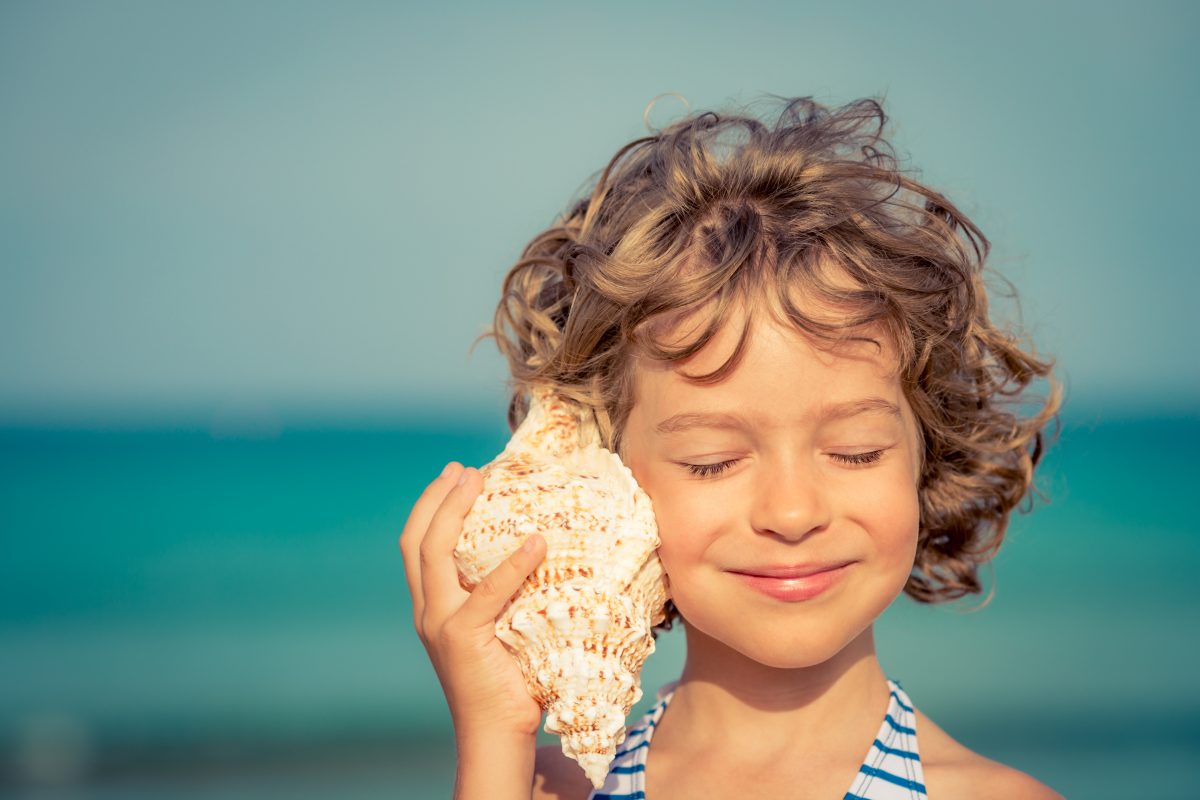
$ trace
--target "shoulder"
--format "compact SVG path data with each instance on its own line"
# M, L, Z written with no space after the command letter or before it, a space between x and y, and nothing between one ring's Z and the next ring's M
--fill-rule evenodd
M1063 796L1027 773L972 753L972 758L953 766L949 765L936 769L925 770L927 796L933 800L956 800L969 798L973 800L1064 800Z
M531 800L586 800L592 791L593 786L577 763L563 754L560 745L546 745L538 748L536 752L533 790Z
M918 710L918 735L927 796L932 800L956 800L968 798L973 800L1064 800L1062 795L1026 773L982 756L953 739Z

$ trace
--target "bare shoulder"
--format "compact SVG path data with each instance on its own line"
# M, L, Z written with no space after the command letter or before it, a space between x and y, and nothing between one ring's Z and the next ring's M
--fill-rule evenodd
M1064 800L1062 795L1026 773L982 756L956 741L921 712L916 710L922 765L925 777L926 794L932 800L955 800L970 798L974 800Z
M563 754L560 745L545 745L537 749L536 753L533 792L531 800L586 800L592 791L593 786L577 763Z

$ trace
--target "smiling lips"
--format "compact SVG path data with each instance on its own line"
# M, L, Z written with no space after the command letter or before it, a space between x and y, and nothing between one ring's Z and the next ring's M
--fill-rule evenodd
M755 567L752 572L733 571L738 579L747 585L775 599L790 602L799 602L818 596L839 581L853 562L841 562L823 565L807 565L788 567Z
M783 579L805 577L836 569L852 563L848 560L829 562L822 564L804 564L792 566L778 565L731 570L737 573L747 575Z

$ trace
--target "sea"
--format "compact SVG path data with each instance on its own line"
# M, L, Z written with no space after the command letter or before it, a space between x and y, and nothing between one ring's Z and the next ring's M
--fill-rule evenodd
M98 430L7 428L0 438L0 797L34 800L261 800L450 798L455 764L453 732L443 694L415 631L398 538L412 502L449 459L482 466L500 450L509 435L501 420L481 417L470 422L415 417L386 427L284 427L267 435L234 436L208 429ZM923 712L958 741L988 757L1029 773L1069 798L1200 798L1200 527L1196 519L1200 416L1074 417L1064 414L1063 428L1039 467L1032 507L1014 517L1002 548L983 573L985 594L934 607L900 596L875 624L880 660ZM679 676L686 652L678 626L660 637L642 675L643 696L630 719L647 710L658 687Z

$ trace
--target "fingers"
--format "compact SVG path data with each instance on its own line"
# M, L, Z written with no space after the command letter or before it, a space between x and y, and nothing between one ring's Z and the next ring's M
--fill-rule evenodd
M429 522L428 530L420 544L420 567L426 613L443 618L457 609L468 593L460 587L453 551L461 535L464 521L482 487L482 478L478 470L469 467L462 470L454 486L448 491Z
M509 599L516 593L529 575L545 557L546 545L543 537L536 533L529 536L522 546L490 572L473 590L455 615L455 623L467 629L492 627Z
M421 574L420 549L434 515L446 496L454 487L464 467L454 461L448 463L442 473L428 485L414 505L399 539L399 543L414 611L414 619L419 623L423 613L424 601L424 591Z

